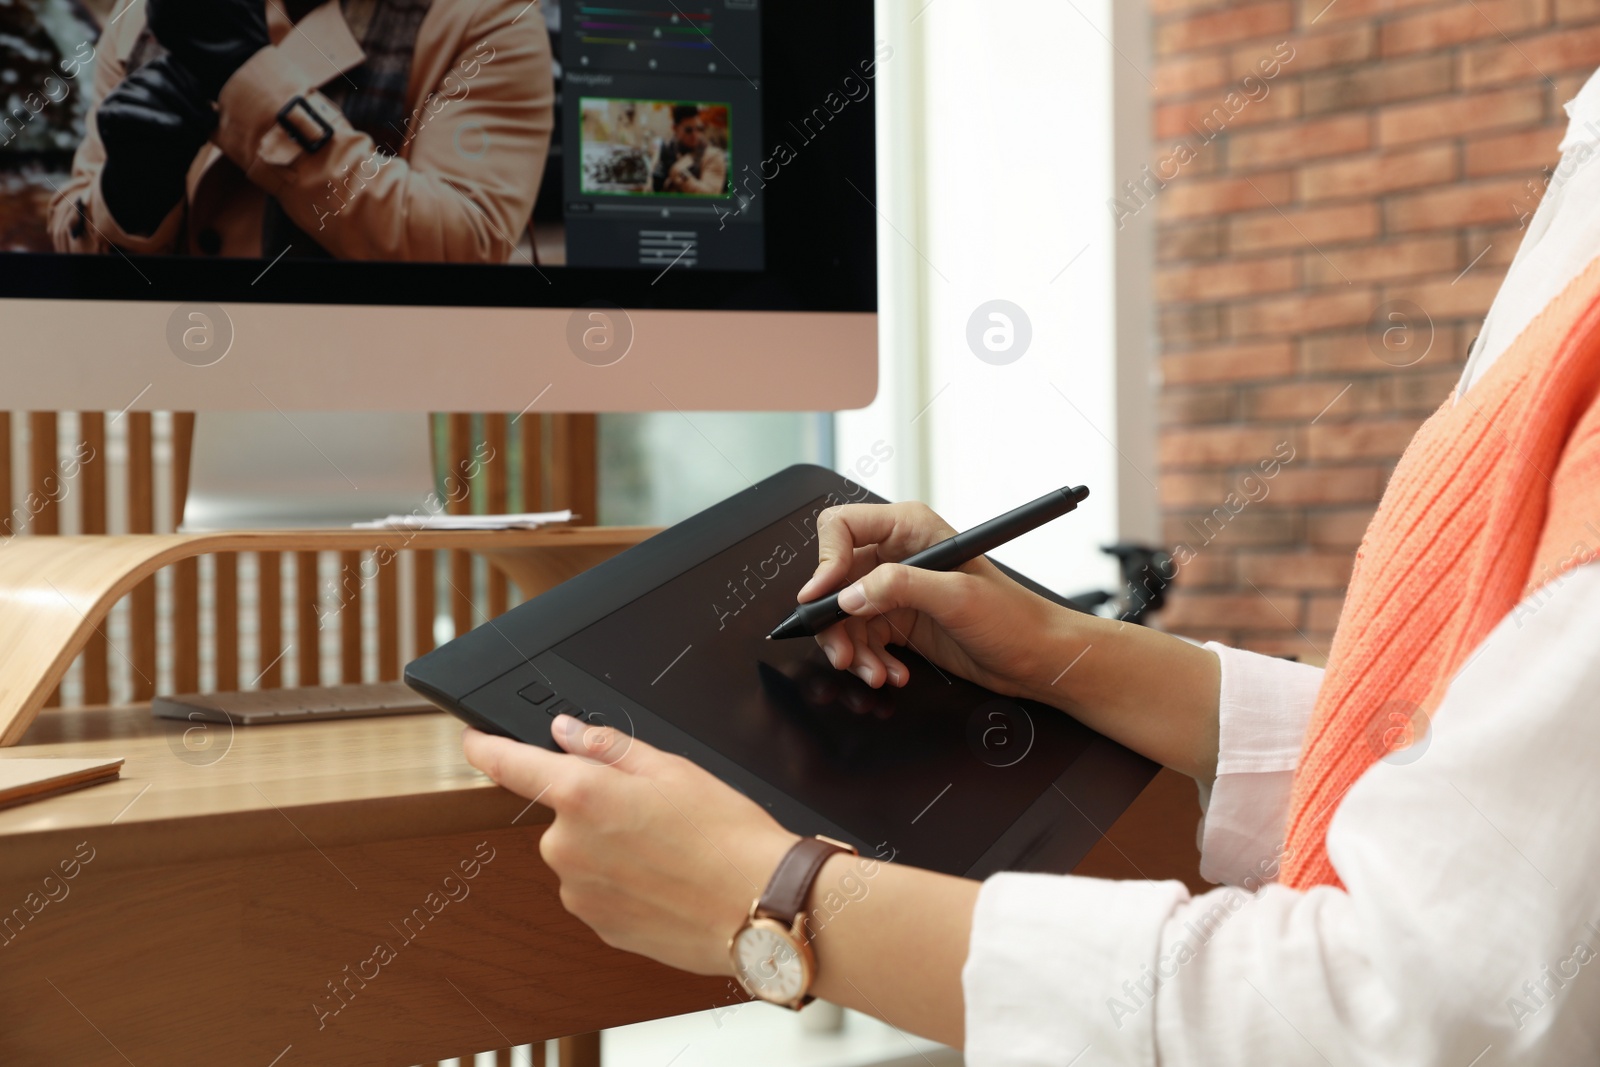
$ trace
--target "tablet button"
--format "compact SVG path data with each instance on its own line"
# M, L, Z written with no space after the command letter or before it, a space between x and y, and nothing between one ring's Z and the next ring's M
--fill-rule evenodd
M581 714L581 710L569 701L562 698L546 706L544 710L552 717L562 714L577 716Z
M535 705L542 704L554 695L554 691L547 685L536 682L520 690L519 694L522 698Z

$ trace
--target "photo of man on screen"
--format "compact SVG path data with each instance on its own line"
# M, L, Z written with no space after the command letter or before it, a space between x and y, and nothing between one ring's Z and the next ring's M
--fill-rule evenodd
M527 256L526 232L549 149L555 107L550 41L543 16L521 0L143 0L121 0L99 26L91 104L69 176L49 202L48 232L56 251L277 258L283 255L415 262L503 263ZM64 0L26 0L43 8Z
M583 97L580 102L581 193L654 197L688 196L723 197L730 195L730 105L723 103Z
M727 163L725 151L708 140L708 126L700 106L695 104L681 104L672 108L673 136L661 144L652 176L652 187L657 192L670 192L700 195L720 195L727 191Z

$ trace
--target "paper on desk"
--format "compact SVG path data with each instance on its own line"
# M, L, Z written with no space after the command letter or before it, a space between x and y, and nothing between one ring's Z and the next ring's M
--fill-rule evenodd
M0 808L42 798L85 786L116 779L124 761L121 757L94 759L68 758L0 757Z
M352 524L358 529L465 530L535 529L547 524L569 522L574 516L569 509L560 511L486 515L464 514L395 514L376 521Z

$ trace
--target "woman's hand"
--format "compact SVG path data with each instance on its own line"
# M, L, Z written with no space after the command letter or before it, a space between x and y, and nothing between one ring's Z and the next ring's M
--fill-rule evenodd
M835 668L852 670L870 686L906 685L910 671L886 646L906 646L938 666L999 693L1038 701L1067 711L1086 724L1154 760L1204 781L1216 776L1220 665L1215 653L1156 630L1072 611L1030 592L981 557L954 571L941 573L902 566L896 562L954 534L954 530L922 503L846 506L825 509L818 518L819 566L797 597L803 603L842 588L839 604L852 615L816 637Z
M557 817L540 839L540 854L559 877L562 904L610 945L695 973L731 975L727 944L780 860L796 840L753 802L690 762L606 728L590 727L568 716L557 716L551 731L568 755L467 729L462 742L468 761L502 786L551 808ZM959 1048L964 1019L961 978L979 883L882 861L863 874L858 858L840 853L826 861L810 900L809 930L819 962L814 994Z
M1047 676L1060 648L1045 649L1046 628L1060 629L1067 612L1008 578L983 556L952 572L937 572L902 566L897 562L957 532L923 503L845 505L826 509L817 518L820 564L797 596L802 604L841 589L840 604L851 616L816 637L834 667L851 670L870 686L906 685L910 670L886 646L906 646L941 667L998 692L1015 696L1030 695Z
M467 729L462 744L468 761L499 784L555 811L556 818L540 839L540 854L560 879L560 899L565 908L596 931L606 944L700 974L732 974L726 946L781 858L797 838L752 801L686 759L660 751L610 727L591 727L568 715L553 719L552 735L569 755Z

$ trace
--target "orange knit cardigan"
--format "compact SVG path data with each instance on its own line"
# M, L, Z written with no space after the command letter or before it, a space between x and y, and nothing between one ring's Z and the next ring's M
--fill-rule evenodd
M1419 430L1399 462L1360 546L1294 782L1282 868L1282 883L1295 888L1340 884L1326 851L1325 835L1336 807L1356 780L1381 757L1407 758L1398 751L1422 736L1448 685L1485 638L1522 600L1600 551L1600 261L1596 259L1527 327L1468 394L1454 394Z

